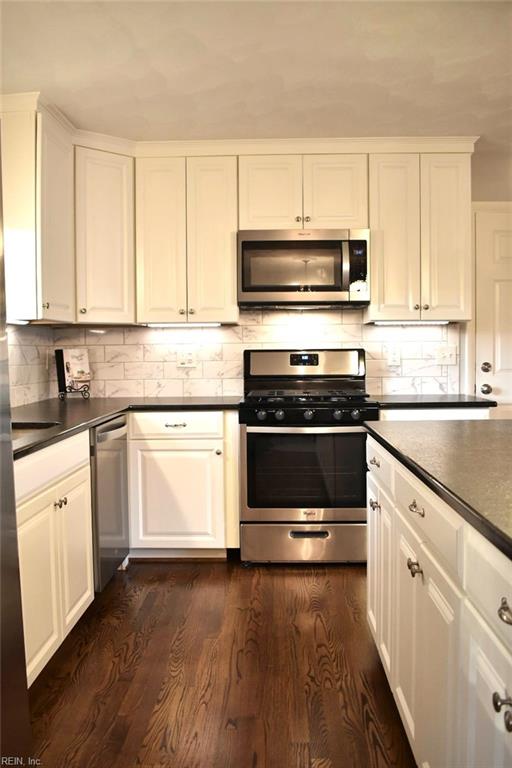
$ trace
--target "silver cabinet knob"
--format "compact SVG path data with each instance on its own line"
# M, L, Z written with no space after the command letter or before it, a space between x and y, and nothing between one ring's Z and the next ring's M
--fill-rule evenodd
M302 222L302 216L296 216L295 219L296 222Z
M306 216L304 219L305 222L309 222L311 221L311 217L310 216Z
M180 315L184 315L186 314L186 310L182 308L178 310Z
M68 503L68 499L67 497L63 497L62 500L63 505L67 505Z
M419 507L415 499L413 499L413 501L408 506L408 508L412 513L417 514L421 517L425 517L425 511L423 507Z
M216 454L217 455L222 455L222 450L218 449L217 448L215 452Z
M407 566L413 578L417 575L419 574L423 574L423 572L418 562L414 561L410 558L408 558L407 562Z
M420 310L420 305L419 303L415 303L413 308L415 309L413 310Z
M429 310L430 306L427 302L426 304L423 304L423 310Z
M480 390L482 394L490 394L492 391L492 386L486 383L485 383L481 386Z
M43 302L42 307L44 309L49 309L50 307L50 303L48 302Z
M504 715L504 722L507 732L512 732L512 711L508 710L507 710Z
M496 712L500 712L502 707L504 706L508 707L512 707L512 697L501 698L498 692L494 692L492 698L493 706Z
M490 372L492 368L492 367L491 363L487 362L483 362L481 366L481 367L482 372Z
M380 468L380 462L374 455L370 460L369 462L370 464L375 466L378 468Z
M378 510L380 511L381 507L379 503L376 500L370 499L369 503L370 507L373 511Z
M497 611L499 618L505 623L512 626L512 611L509 605L506 597L502 597L500 605Z
M193 315L194 313L195 315L195 309L191 308L190 310L189 308L189 314Z
M79 310L81 314L85 314L87 311L85 307L81 307L83 308L79 308L81 309Z

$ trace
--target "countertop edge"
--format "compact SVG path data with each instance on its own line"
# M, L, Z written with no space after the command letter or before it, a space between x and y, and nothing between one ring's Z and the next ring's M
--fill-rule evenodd
M370 435L417 477L462 517L467 522L480 533L492 544L510 559L512 559L512 541L508 536L498 529L469 504L458 496L445 486L413 460L404 454L380 434L372 429L371 421L364 425Z
M456 409L493 408L498 406L497 401L481 401L479 400L471 402L459 401L454 402L444 401L436 402L434 401L421 403L410 401L405 401L393 403L379 400L377 396L375 399L379 404L380 409L384 410L393 409L408 409L412 410L439 409Z

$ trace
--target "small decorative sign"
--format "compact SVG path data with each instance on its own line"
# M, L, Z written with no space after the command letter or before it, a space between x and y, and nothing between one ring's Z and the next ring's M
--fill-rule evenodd
M90 387L91 375L89 363L88 349L76 348L74 349L56 349L55 352L59 390L59 398L63 400L68 393L79 393L87 400L90 396Z

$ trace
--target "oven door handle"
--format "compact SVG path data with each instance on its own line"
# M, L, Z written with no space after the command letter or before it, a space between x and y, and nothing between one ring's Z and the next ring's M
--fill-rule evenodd
M257 426L253 427L246 427L247 434L334 434L338 435L349 434L359 434L368 432L363 426L327 426L317 427L313 426L295 427L270 427Z
M329 531L311 531L291 530L289 533L289 537L293 539L326 539L330 537Z

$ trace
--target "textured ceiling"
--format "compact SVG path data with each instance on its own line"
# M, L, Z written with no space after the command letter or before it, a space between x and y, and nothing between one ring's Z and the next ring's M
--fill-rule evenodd
M508 151L512 142L512 4L488 2L132 2L93 3L89 2L3 2L2 7L3 92L40 90L48 101L56 105L80 128L136 139L251 138L418 135L482 135L479 150Z

